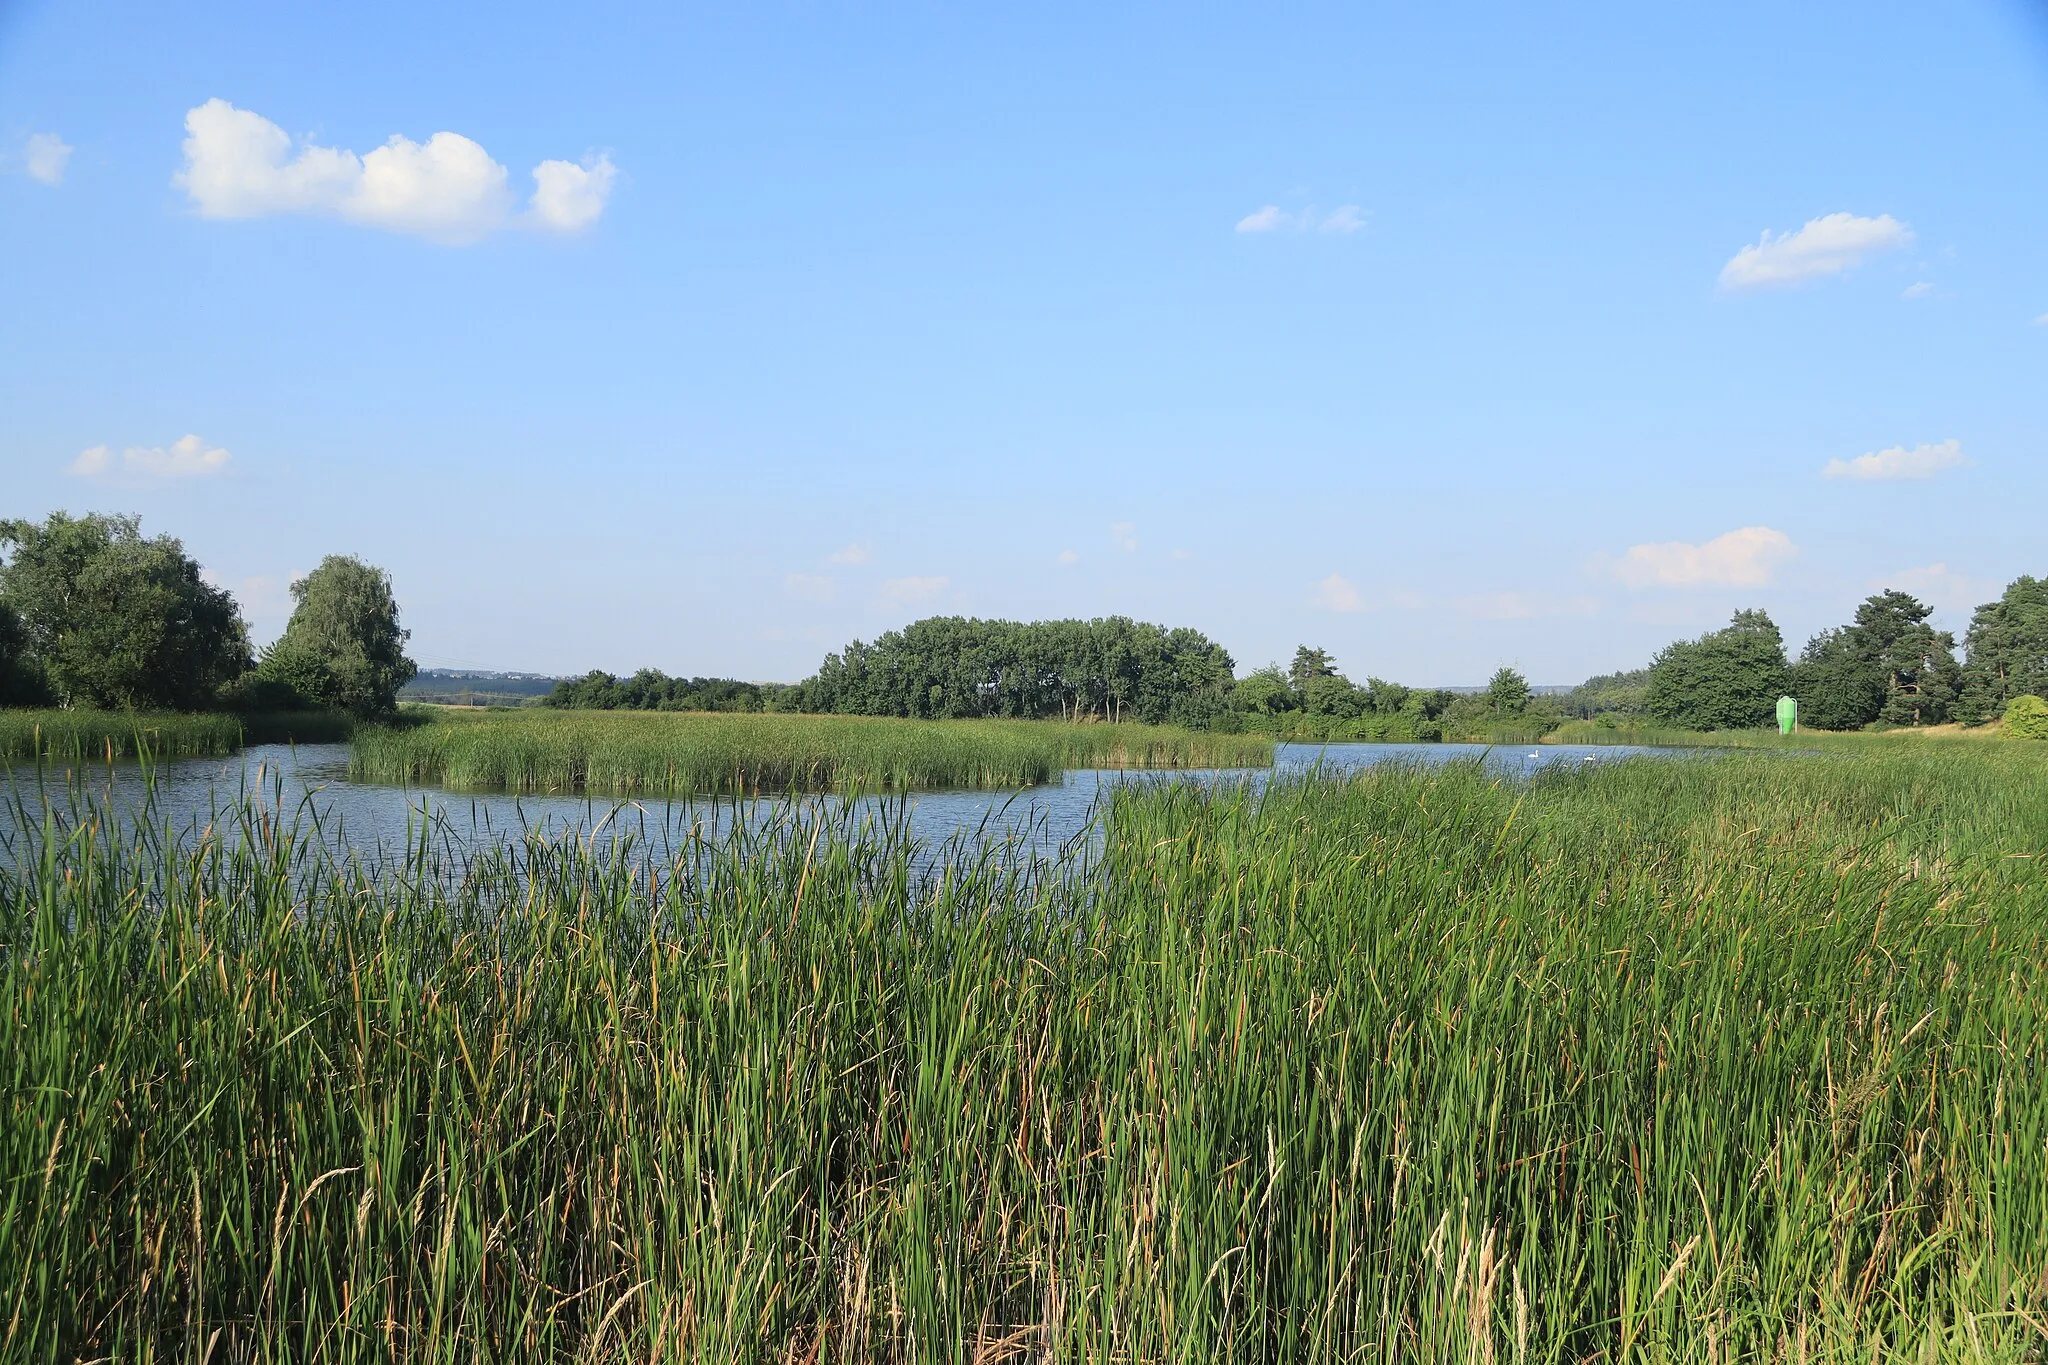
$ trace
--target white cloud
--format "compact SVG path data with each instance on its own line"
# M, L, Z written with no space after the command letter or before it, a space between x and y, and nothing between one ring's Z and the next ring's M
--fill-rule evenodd
M1915 299L1927 297L1934 293L1936 287L1932 282L1922 280L1909 285L1902 291L1901 297L1907 299Z
M835 581L831 577L789 572L784 578L784 590L787 595L806 600L824 602L832 600L836 591Z
M1134 523L1127 521L1120 521L1110 524L1109 533L1112 540L1119 548L1128 553L1135 553L1139 547L1139 542L1136 537Z
M1366 218L1363 210L1358 205L1342 205L1323 218L1317 225L1317 230L1326 233L1348 234L1359 230L1366 226Z
M46 185L55 186L62 182L69 158L74 149L55 133L32 133L26 140L23 153L25 171L28 176Z
M1176 562L1185 562L1194 559L1194 552L1184 548L1176 548L1170 552L1169 558Z
M1913 448L1893 447L1861 455L1850 460L1832 458L1822 470L1824 477L1869 481L1931 478L1942 471L1971 464L1961 449L1959 441L1952 439L1936 444L1923 444Z
M1723 268L1719 282L1724 289L1743 290L1796 284L1810 279L1842 274L1870 257L1908 246L1915 238L1909 226L1883 214L1872 219L1843 212L1812 219L1795 232L1775 235L1766 229L1758 243L1743 247Z
M899 602L910 603L925 602L937 597L945 591L951 581L945 576L920 577L912 576L885 580L882 585L882 591L888 597Z
M171 479L210 476L223 472L231 460L230 452L224 448L206 446L199 436L190 433L166 448L127 447L117 465L109 446L102 445L85 450L67 468L67 473L84 477L107 477L119 473L135 479Z
M1060 566L1070 566L1079 562L1081 557L1077 551L1070 548L1061 550L1055 559Z
M600 215L616 172L607 157L580 165L548 160L535 169L536 188L523 221L514 214L507 170L473 140L450 131L437 132L421 144L399 134L365 155L302 142L294 156L291 136L270 120L216 97L186 113L185 166L174 178L204 218L247 218L279 213L321 214L450 243L470 243L493 231L523 223L562 233L586 227Z
M866 563L871 556L871 547L863 543L851 543L828 556L828 562L837 565L857 565Z
M1725 585L1734 586L1760 586L1769 582L1776 566L1797 553L1797 548L1783 532L1755 525L1732 531L1699 544L1678 541L1631 546L1614 566L1615 573L1628 587Z
M1235 230L1240 233L1262 233L1278 231L1314 231L1349 235L1367 226L1368 214L1357 204L1340 205L1326 214L1311 207L1290 213L1274 205L1267 205L1238 221Z
M1545 592L1505 591L1465 595L1452 599L1451 606L1458 614L1482 620L1523 620L1563 616L1594 615L1600 607L1597 599L1584 596L1561 598Z
M1356 585L1341 574L1333 573L1316 584L1316 603L1326 610L1343 613L1354 613L1363 610L1363 599Z
M2033 320L2033 325L2040 326L2048 326L2048 313L2044 313Z
M581 165L561 160L544 160L533 170L536 188L529 202L532 215L539 225L554 231L572 233L586 228L602 214L617 172L607 154L593 158L586 157Z

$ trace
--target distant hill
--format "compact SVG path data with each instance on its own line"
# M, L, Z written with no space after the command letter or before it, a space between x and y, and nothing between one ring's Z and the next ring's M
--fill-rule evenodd
M527 705L552 691L558 679L551 675L528 672L469 669L423 669L399 693L399 700L448 705Z

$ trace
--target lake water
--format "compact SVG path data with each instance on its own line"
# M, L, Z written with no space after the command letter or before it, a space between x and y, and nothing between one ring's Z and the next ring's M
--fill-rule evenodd
M657 847L678 830L787 815L787 802L675 801L459 792L351 782L346 745L255 746L232 758L176 761L155 768L153 823L183 833L204 828L218 812L250 796L317 822L327 840L371 857L403 850L429 821L437 841L460 849L517 840L525 834L632 830ZM931 845L958 835L1007 841L1046 855L1093 832L1099 797L1115 784L1186 781L1266 783L1275 776L1320 771L1339 775L1387 763L1429 766L1474 759L1510 778L1525 778L1541 770L1684 752L1631 746L1282 743L1271 769L1183 770L1073 770L1057 784L1007 791L937 791L863 800L907 820L910 834ZM61 809L82 792L133 817L145 794L140 771L132 765L47 770L43 793ZM16 768L8 777L14 796L34 809L40 802L33 771Z

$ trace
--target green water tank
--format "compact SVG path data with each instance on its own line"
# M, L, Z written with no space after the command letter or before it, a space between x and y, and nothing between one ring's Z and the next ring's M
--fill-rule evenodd
M1780 697L1776 704L1776 715L1780 730L1782 735L1792 735L1797 724L1798 706L1796 699L1788 695Z

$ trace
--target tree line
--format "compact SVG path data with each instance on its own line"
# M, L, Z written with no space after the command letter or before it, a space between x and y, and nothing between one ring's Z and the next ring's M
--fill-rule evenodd
M284 710L328 708L375 720L395 712L397 690L415 674L388 574L349 556L330 556L291 586L295 609L281 638L257 652L232 594L211 583L175 536L143 537L138 517L96 514L75 518L59 511L42 521L0 520L0 705L86 707L134 710Z
M1668 725L1703 730L1762 727L1771 724L1778 696L1795 697L1803 724L1830 730L1960 723L1973 726L2006 716L2016 699L2048 695L2048 581L2022 576L1974 613L1959 652L1954 634L1931 626L1932 607L1907 593L1892 589L1874 594L1858 606L1851 621L1813 635L1795 660L1788 657L1781 631L1765 611L1738 610L1726 627L1668 645L1640 672L1590 680L1572 696L1586 714L1637 716Z

